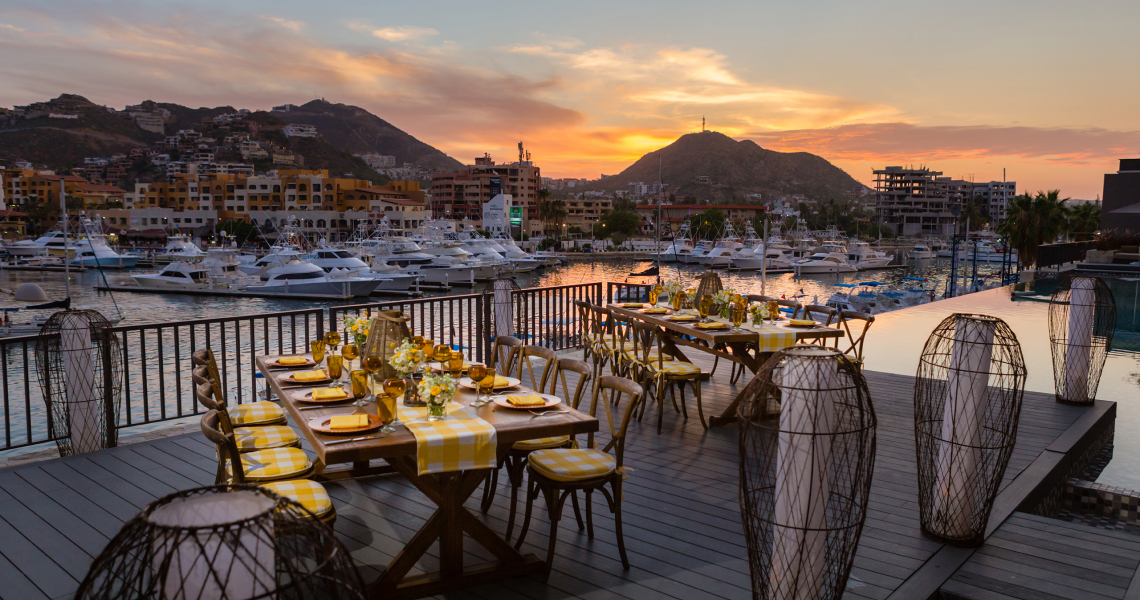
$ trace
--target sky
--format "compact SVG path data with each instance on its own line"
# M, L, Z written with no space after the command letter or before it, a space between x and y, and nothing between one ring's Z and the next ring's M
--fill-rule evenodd
M949 176L982 181L1013 179L1021 192L1060 188L1064 197L1095 198L1119 158L1140 156L1140 77L1135 76L1140 49L1140 2L1027 0L791 1L516 2L243 0L239 2L0 0L0 107L24 104L71 92L117 108L149 99L186 105L261 109L318 98L362 107L467 164L487 151L498 160L512 160L522 140L546 176L591 178L619 172L636 159L702 126L773 150L810 152L824 157L864 183L873 184L872 169L892 165L927 166Z

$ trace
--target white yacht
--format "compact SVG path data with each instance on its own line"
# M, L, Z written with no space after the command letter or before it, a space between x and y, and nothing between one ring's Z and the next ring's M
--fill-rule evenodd
M730 266L733 255L740 251L744 246L739 237L737 236L731 221L726 221L724 231L722 236L710 250L704 255L698 258L699 263L715 268L726 268Z
M855 265L858 270L876 269L888 266L892 259L891 255L873 249L867 242L855 241L850 244L848 251L848 261Z
M157 253L155 257L158 260L191 260L201 258L205 256L205 252L197 245L189 235L179 233L175 233L167 237L167 245ZM224 230L221 235L225 235Z
M928 259L935 258L938 254L928 245L920 243L915 245L913 249L907 252L907 256L912 259Z
M68 263L74 266L109 269L124 269L136 267L140 256L129 254L121 254L111 249L103 235L93 233L81 239L73 246L74 252Z
M714 242L707 240L698 241L690 253L678 256L681 262L687 264L699 264L702 257L706 256L714 247Z
M689 224L686 220L670 242L661 241L664 248L660 254L660 260L665 263L678 262L684 262L681 258L692 253L694 246L689 236Z
M373 279L379 282L375 290L396 291L407 291L416 283L419 277L415 275L396 272L387 273L375 271L366 263L353 255L349 250L333 248L322 242L316 251L306 257L308 261L329 273L340 274L348 274L356 277Z
M263 282L248 286L247 291L278 293L337 295L347 295L357 297L366 297L379 286L379 280L343 274L327 273L317 265L297 260L270 268L267 273L268 279Z
M50 231L39 238L20 240L7 244L6 249L13 258L23 258L37 256L44 256L50 253L59 256L63 256L66 250L72 245L71 241L65 236L61 227Z
M848 262L846 252L829 251L831 252L820 251L807 258L795 263L793 268L797 274L837 273L856 272L856 267Z

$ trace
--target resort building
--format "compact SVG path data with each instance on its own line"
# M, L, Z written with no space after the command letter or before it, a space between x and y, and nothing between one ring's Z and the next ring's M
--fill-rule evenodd
M1123 229L1140 230L1140 158L1120 159L1119 171L1115 172L1104 175L1101 227L1105 229Z
M296 123L290 123L284 127L283 132L288 137L317 137L319 134L315 126Z
M432 208L433 217L460 220L469 220L477 227L481 227L483 218L482 205L501 193L511 195L511 219L520 221L515 225L532 235L541 234L542 224L539 218L537 192L541 187L540 168L532 162L520 143L520 155L519 162L496 164L489 154L475 159L475 163L458 172L432 175Z

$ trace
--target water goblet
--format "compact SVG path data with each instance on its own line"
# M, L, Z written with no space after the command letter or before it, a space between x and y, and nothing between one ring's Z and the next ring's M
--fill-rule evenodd
M368 401L372 399L372 387L370 384L370 375L364 369L359 369L350 371L350 379L352 394L356 399L355 406L360 407L367 405Z
M483 404L480 394L482 380L486 375L487 369L485 365L477 363L474 363L469 366L468 372L469 376L476 387L476 400L471 404L474 406L479 407L483 405Z
M338 381L341 377L343 373L342 364L342 357L337 355L331 355L327 357L327 362L328 374L334 381Z
M440 363L440 371L444 372L444 363L449 360L451 353L451 348L447 345L441 344L434 347L434 353L433 355L434 359Z
M383 381L383 388L387 396L391 397L394 404L399 396L403 395L406 389L406 381L401 378L390 378ZM393 406L393 420L389 425L394 428L402 424L399 420L397 412Z
M455 352L453 352L448 360L448 371L453 378L457 378L462 374L464 362L464 358L462 354Z
M707 321L711 310L712 302L712 298L709 296L705 296L700 301L698 305L698 311L701 318L702 322Z
M310 348L314 362L318 365L322 363L325 357L325 344L323 340L315 340L310 342Z
M345 344L341 350L341 355L347 362L347 367L351 372L352 361L359 356L359 347L355 344Z
M744 321L747 310L746 305L739 303L733 306L731 310L731 317L734 330L740 330L741 326Z
M494 368L488 367L485 375L480 382L485 395L482 399L482 404L486 404L491 402L491 395L494 391L494 386L496 378L496 372Z
M396 395L385 393L376 397L377 413L383 424L380 433L390 433L394 431L396 426L401 424L398 420L397 414Z

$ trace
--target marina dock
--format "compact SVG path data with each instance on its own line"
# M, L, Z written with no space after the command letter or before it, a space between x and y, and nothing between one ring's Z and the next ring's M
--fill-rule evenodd
M845 598L911 600L943 597L971 600L1007 600L1011 598L1121 598L1135 579L1140 543L1130 536L1031 515L1056 485L1084 460L1115 422L1115 403L1101 401L1091 408L1059 405L1050 394L1026 393L1015 450L992 514L986 544L977 549L952 548L926 539L919 533L913 421L913 377L867 372L878 423L877 455L867 519ZM469 588L440 598L607 598L750 599L752 593L738 498L738 428L732 424L705 431L692 410L687 421L667 410L663 433L657 435L655 417L631 424L625 457L631 473L624 487L624 532L632 568L624 572L617 557L611 514L595 507L596 538L590 541L571 518L562 518L553 571L548 580L518 578ZM178 490L211 484L217 464L214 449L198 432L0 470L0 598L58 598L72 595L90 564L123 523L153 499ZM334 529L360 566L365 580L375 578L434 510L428 499L400 477L377 476L326 483L340 514ZM726 365L722 363L714 377L704 385L705 414L718 414L744 384L729 385ZM509 495L501 486L489 513L479 513L477 493L467 506L498 534L505 532ZM541 501L524 549L545 555L549 523ZM413 572L434 569L439 551L433 548ZM486 552L467 549L468 560L487 560ZM693 362L710 371L711 361L696 355ZM1053 580L1072 572L1063 586Z

